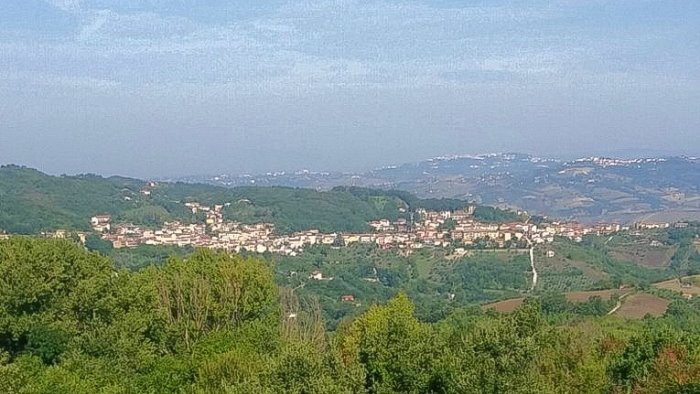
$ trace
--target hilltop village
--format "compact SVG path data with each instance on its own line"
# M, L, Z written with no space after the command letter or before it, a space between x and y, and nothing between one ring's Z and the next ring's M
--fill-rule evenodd
M616 224L585 225L574 222L553 222L534 224L526 222L488 223L475 220L473 216L474 206L458 211L428 211L421 209L409 215L411 219L401 218L394 220L385 219L368 222L369 231L364 233L323 233L318 230L311 229L290 234L277 234L272 223L247 224L225 220L223 213L225 205L208 206L195 202L187 202L185 206L195 214L205 213L206 220L202 223L166 222L160 229L151 229L127 223L112 223L111 215L98 215L91 218L92 227L103 239L111 242L115 248L136 247L140 245L168 245L202 247L239 252L244 250L261 253L268 252L294 256L307 246L320 244L335 246L342 246L356 243L375 244L384 249L397 249L404 254L411 254L414 250L426 247L440 247L455 246L458 253L468 248L498 248L525 247L529 245L553 242L555 237L565 237L579 242L585 234L606 235L630 228Z

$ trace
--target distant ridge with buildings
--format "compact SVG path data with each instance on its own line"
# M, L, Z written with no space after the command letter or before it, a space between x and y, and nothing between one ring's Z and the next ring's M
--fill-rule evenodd
M458 198L483 204L510 208L538 214L587 222L604 221L660 223L687 220L700 220L700 160L696 157L682 156L625 158L588 157L571 160L563 160L516 153L494 153L475 155L454 155L438 157L416 163L388 166L363 173L317 172L306 170L291 172L274 172L257 175L228 175L185 177L176 180L205 183L228 187L247 185L274 185L313 188L326 191L340 185L405 190L423 198L436 197Z

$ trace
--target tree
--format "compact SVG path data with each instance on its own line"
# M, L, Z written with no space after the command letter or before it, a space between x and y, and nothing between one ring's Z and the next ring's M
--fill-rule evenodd
M268 321L272 324L278 316L276 301L277 291L270 271L262 261L252 258L246 259L224 253L201 249L184 260L174 257L162 268L158 270L157 283L159 298L159 305L173 330L175 344L189 349L197 339L209 332L237 327L244 322L258 319Z
M672 330L666 326L660 329L648 328L632 337L622 352L613 359L609 368L609 373L617 385L623 389L646 393L671 393L692 392L700 386L700 340L698 336Z
M87 253L79 246L67 240L42 240L20 237L15 237L0 242L0 318L0 348L14 355L27 351L33 351L47 362L53 362L65 348L66 338L80 330L84 325L97 320L110 320L113 311L110 287L113 272L108 260L94 253Z
M114 249L112 243L109 241L101 239L97 234L91 234L86 237L85 242L85 246L88 250L100 253L104 256L108 256Z
M432 334L429 327L417 321L413 315L413 305L404 293L400 293L384 306L375 306L351 324L347 332L343 333L340 340L340 352L344 365L349 366L359 362L365 372L364 387L370 392L401 392L410 393L425 392L430 378L429 361L431 357L430 340Z

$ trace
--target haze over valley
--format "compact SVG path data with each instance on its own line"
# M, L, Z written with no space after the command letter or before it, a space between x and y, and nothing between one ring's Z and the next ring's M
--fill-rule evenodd
M665 0L0 0L0 394L478 394L700 394L700 0Z
M528 211L534 214L588 221L615 221L630 223L638 220L655 221L675 220L673 218L700 219L700 161L694 157L675 157L671 156L617 159L600 157L589 157L571 160L535 157L529 154L495 154L444 156L420 162L386 167L363 173L298 171L269 173L258 175L227 175L184 177L175 179L190 182L200 182L229 187L250 185L263 186L286 186L312 188L326 190L336 186L359 186L406 190L425 198L459 198L480 203Z

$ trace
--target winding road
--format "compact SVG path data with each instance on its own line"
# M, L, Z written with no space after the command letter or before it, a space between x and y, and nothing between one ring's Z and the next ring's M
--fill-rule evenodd
M532 274L532 285L530 291L534 290L537 284L538 278L538 273L536 269L534 255L534 245L530 239L530 238L526 236L525 238L528 244L529 248L530 263Z
M534 255L534 246L531 245L530 248L529 252L530 256L530 262L532 273L532 285L530 291L534 290L538 280L538 274L535 266Z
M611 315L615 313L622 305L624 298L631 294L632 294L631 290L630 292L626 293L619 297L617 301L616 306L607 313L607 315Z

